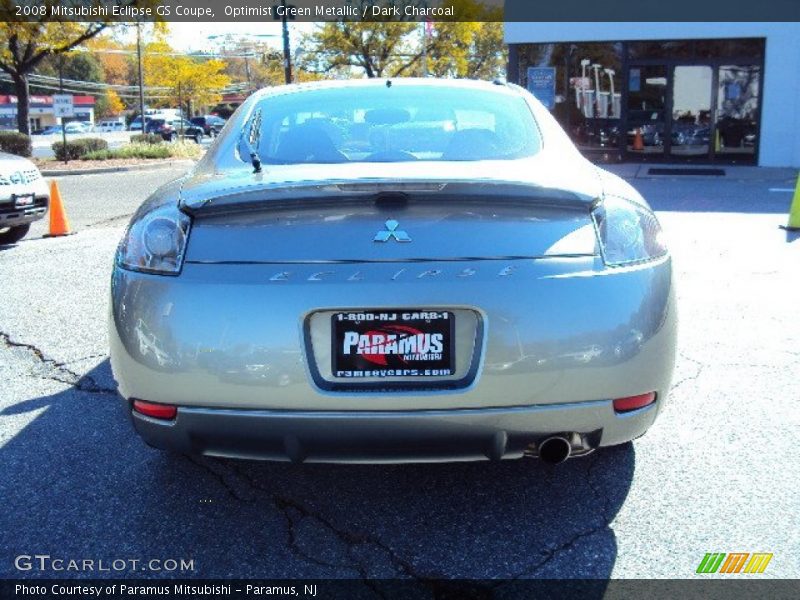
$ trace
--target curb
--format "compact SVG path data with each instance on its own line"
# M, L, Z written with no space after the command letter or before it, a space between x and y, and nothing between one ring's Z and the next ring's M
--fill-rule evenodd
M137 164L124 166L104 167L100 167L84 169L62 170L53 169L40 171L43 177L54 177L78 175L99 174L125 172L129 171L152 170L180 166L191 166L195 164L195 161L188 159L181 159L172 161L153 163Z

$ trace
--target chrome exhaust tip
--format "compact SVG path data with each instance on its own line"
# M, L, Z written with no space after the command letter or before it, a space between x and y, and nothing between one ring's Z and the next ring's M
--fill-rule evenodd
M570 441L563 437L559 436L554 436L546 439L541 442L538 447L538 455L544 461L550 464L559 464L565 461L570 456L572 449Z

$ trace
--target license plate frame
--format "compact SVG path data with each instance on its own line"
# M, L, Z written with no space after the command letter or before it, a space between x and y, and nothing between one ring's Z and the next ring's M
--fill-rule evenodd
M25 194L13 194L12 197L14 204L14 208L29 208L33 206L35 202L35 193L27 193Z
M396 309L338 310L331 315L330 327L331 343L331 371L334 380L440 380L455 376L455 312L448 310L416 309Z

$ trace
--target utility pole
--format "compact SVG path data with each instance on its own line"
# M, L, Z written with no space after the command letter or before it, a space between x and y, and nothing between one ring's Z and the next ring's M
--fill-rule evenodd
M62 137L62 147L64 155L64 163L68 164L68 155L66 134L64 117L61 117ZM59 90L60 94L64 94L63 83L63 75L64 57L63 53L59 55Z
M143 80L143 66L141 40L141 22L140 20L136 22L137 36L137 55L138 69L139 91L140 123L141 121L141 133L145 134L145 114L144 103Z
M179 113L179 141L183 140L184 133L183 124L183 109L181 87L181 82L179 78L178 83L178 91Z
M283 43L284 65L285 83L288 84L292 83L292 70L290 48L289 31L288 26L287 7L286 0L281 0L282 14L281 12L282 29Z
M252 92L251 80L251 76L248 57L250 49L248 47L245 52L244 59L245 69L247 84L247 89L248 95Z
M428 73L427 56L427 20L423 20L422 23L422 78L427 77Z

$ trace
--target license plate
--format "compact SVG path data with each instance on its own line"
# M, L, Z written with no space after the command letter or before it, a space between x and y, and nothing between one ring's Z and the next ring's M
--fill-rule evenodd
M31 206L34 204L34 194L25 194L21 195L14 195L14 203L16 208Z
M448 311L399 309L393 310L338 312L332 315L332 375L337 378L393 378L446 377L454 375L454 314Z

